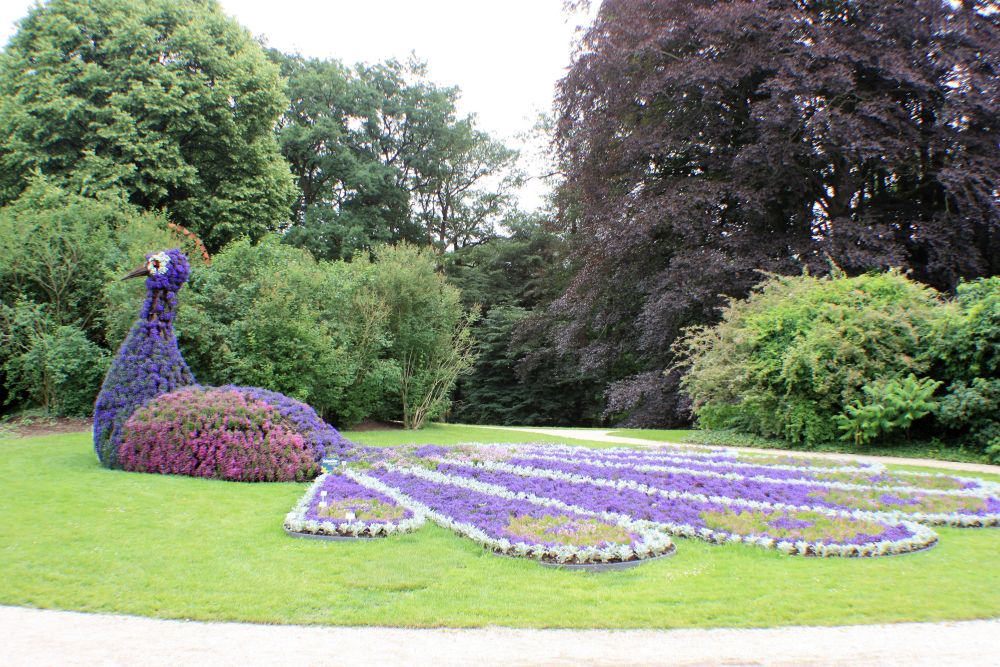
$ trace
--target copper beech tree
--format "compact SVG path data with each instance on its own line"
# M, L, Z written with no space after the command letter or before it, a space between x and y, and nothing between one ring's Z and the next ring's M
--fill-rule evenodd
M683 326L713 320L725 296L744 295L767 271L790 274L827 271L833 262L849 274L897 266L929 285L950 290L962 279L1000 273L1000 158L996 148L1000 103L1000 13L996 2L888 1L606 0L579 43L572 66L558 87L556 146L566 174L561 194L567 225L577 230L579 271L566 293L550 310L557 347L578 354L584 366L602 371L609 382L608 411L640 424L665 424L684 418L675 378L662 372L671 365L670 346Z

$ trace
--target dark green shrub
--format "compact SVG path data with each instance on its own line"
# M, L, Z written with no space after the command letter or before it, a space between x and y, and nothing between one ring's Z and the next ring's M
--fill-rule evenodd
M0 343L4 350L4 357L0 365L5 376L9 402L25 397L51 414L59 416L87 416L92 412L94 400L110 359L109 354L87 338L83 331L72 325L57 325L45 307L29 301L19 301L12 307L0 303Z
M925 354L935 365L935 373L949 382L947 391L940 401L938 421L963 443L986 452L995 462L1000 462L1000 276L960 284L957 289L957 296L937 323L931 345Z
M108 360L107 348L118 343L133 318L137 304L130 309L121 324L106 317L105 288L121 289L116 279L135 266L148 248L179 245L166 230L166 221L156 215L137 212L134 208L115 200L98 200L67 192L43 178L36 178L17 200L0 210L0 307L4 311L0 355L0 380L4 384L5 403L33 403L59 415L89 415Z
M835 415L835 421L841 432L841 439L859 446L867 444L879 438L908 430L914 422L932 413L938 407L933 395L942 382L926 378L919 379L912 373L905 378L871 382L863 386L864 399L855 401L845 407L845 414Z

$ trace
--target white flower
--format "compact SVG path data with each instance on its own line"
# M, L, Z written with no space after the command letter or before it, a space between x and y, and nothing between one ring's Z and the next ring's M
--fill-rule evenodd
M165 274L169 268L170 258L164 251L148 256L146 266L148 274L152 276L157 276Z

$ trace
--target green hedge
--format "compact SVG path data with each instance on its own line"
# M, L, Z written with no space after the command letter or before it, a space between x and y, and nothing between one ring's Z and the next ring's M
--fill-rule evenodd
M686 371L682 385L693 401L693 411L702 427L739 430L807 447L839 441L856 444L876 444L908 437L915 433L957 439L999 458L1000 358L1000 278L983 279L961 285L952 300L894 270L853 277L771 276L746 299L733 301L724 310L719 325L689 329L676 347Z

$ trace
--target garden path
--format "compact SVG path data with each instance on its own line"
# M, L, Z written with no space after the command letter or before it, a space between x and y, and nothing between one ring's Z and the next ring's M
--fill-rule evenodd
M1000 661L1000 619L958 622L834 627L797 627L762 629L600 630L533 630L502 628L462 629L416 629L365 627L280 626L231 623L207 623L0 606L0 660L7 667L53 664L69 667L77 665L142 665L146 667L204 664L249 667L253 665L332 665L495 665L771 665L780 666L841 665L960 666L995 665Z
M850 460L874 463L930 467L942 469L1000 474L1000 465L995 465L966 462L959 462L912 458L804 451L757 448L751 447L728 447L735 450L771 454L786 454L838 460ZM711 449L716 446L651 440L613 435L611 431L583 429L536 428L522 427L477 426L477 428L487 428L544 434L573 439L632 445L653 446L668 444L707 449Z

